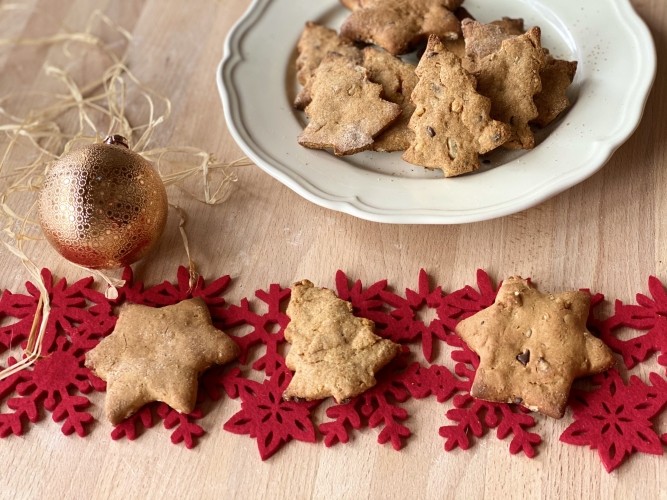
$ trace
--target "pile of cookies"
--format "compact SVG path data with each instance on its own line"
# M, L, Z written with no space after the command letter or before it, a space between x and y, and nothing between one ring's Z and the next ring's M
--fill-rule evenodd
M302 87L295 100L295 107L306 112L309 122L297 141L305 147L332 150L337 155L347 155L367 150L387 152L402 151L404 161L432 169L441 169L447 178L478 170L480 156L500 147L510 149L532 149L535 145L533 127L545 127L571 105L566 92L574 78L578 63L555 59L541 44L539 26L525 31L523 20L506 18L486 24L479 23L461 6L462 0L340 0L352 12L341 26L340 33L312 22L307 23L298 43L297 78ZM417 67L398 57L424 47Z

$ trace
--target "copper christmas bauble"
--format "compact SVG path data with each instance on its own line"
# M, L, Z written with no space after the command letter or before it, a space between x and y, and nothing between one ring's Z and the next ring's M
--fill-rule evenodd
M168 210L167 197L164 185L151 163L129 149L126 140L120 136L110 136L101 144L96 144L68 153L53 163L46 176L39 197L39 219L46 238L64 258L72 262L90 268L111 268L129 265L146 255L156 243L164 230Z

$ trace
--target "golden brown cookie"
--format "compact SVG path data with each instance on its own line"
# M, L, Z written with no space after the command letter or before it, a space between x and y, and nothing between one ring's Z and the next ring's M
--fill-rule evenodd
M287 313L291 320L285 331L285 339L292 345L285 360L288 368L295 371L293 378L283 394L284 399L302 398L308 400L322 399L331 396L339 403L360 394L376 384L375 374L399 353L400 346L373 333L374 323L367 319L354 317L352 305L340 299L329 289L315 287L310 281L304 280L293 285Z
M296 60L297 80L303 87L295 99L294 106L298 109L304 109L311 99L310 94L310 81L315 71L327 54L331 52L337 53L356 61L361 62L361 53L348 38L339 37L336 31L313 22L307 22L297 45L298 56Z
M489 117L491 106L490 100L476 92L476 80L462 66L460 59L444 47L437 37L431 36L416 71L420 80L411 96L416 108L408 125L415 133L415 140L402 157L408 162L430 168L440 168L447 177L459 175L479 169L479 155L491 151L504 143L511 135L510 127Z
M415 134L407 126L414 110L414 106L410 98L412 92L418 81L414 65L407 63L383 50L379 50L371 47L366 47L363 51L363 65L368 71L368 76L371 81L382 85L384 99L397 104L401 106L402 112L398 119L376 138L373 144L373 150L386 152L407 150Z
M547 125L571 105L566 93L574 78L578 63L553 58L544 48L545 63L540 72L542 90L533 98L539 115L531 122L543 127ZM462 30L465 38L466 52L466 64L470 64L473 68L477 61L500 49L502 41L525 33L522 19L505 18L486 25L466 20L462 23Z
M532 122L541 127L545 127L554 120L565 110L571 105L570 101L566 94L567 90L573 81L577 68L577 61L572 61L558 60L547 54L546 59L546 63L540 74L542 83L542 91L535 96L534 101L538 111L538 117Z
M223 332L213 327L207 306L200 298L193 298L171 306L155 308L132 304L122 306L114 331L87 354L85 364L107 383L105 406L106 416L112 424L117 424L134 413L145 404L155 401L162 401L181 413L192 413L196 402L198 375L213 364L225 364L238 356L239 349L232 339Z
M398 117L402 111L401 106L381 99L382 85L369 82L366 69L340 55L331 53L327 56L317 69L313 78L311 88L312 102L304 109L310 121L298 138L298 143L308 148L321 149L331 148L337 156L351 154L371 148L374 138Z
M478 91L483 95L490 98L492 103L491 117L510 125L513 130L513 138L503 146L512 149L532 149L535 144L534 135L528 123L537 118L538 112L533 99L542 89L540 73L545 63L545 55L540 43L540 28L534 27L523 35L511 37L502 41L500 49L476 61L471 68L478 80Z
M510 35L517 36L522 35L526 31L524 27L524 20L521 18L514 18L504 17L499 20L492 21L490 24L498 26L506 33Z
M587 293L576 291L554 294L541 294L530 282L519 277L510 277L502 285L493 305L458 324L455 331L481 359L472 385L471 396L490 401L515 403L555 418L562 418L573 379L602 372L614 366L614 358L610 349L585 328L591 299Z
M523 19L513 19L504 17L502 20L494 21L488 24L480 23L471 19L464 19L461 24L463 35L465 42L465 54L473 68L483 58L499 50L503 41L523 33Z
M443 38L458 38L460 31L460 23L453 11L460 6L463 0L342 0L342 3L353 11L341 27L341 35L356 41L378 45L395 55L404 54L411 51L416 45L427 39L431 33Z

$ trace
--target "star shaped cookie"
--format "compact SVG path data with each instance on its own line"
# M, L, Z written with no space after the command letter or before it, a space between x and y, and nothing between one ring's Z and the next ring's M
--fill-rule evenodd
M444 39L457 39L460 32L460 22L453 12L461 4L463 0L343 0L340 2L353 11L341 27L341 35L355 41L378 45L394 55L404 54L411 51L418 43L425 40L432 34Z
M285 339L292 345L286 359L287 368L296 372L282 397L287 400L297 398L315 400L333 396L338 403L356 396L375 385L375 374L399 353L400 346L374 334L374 324L371 320L354 317L351 303L338 298L330 289L316 287L308 280L293 284L287 314L291 320L285 331Z
M192 413L196 402L198 375L213 364L224 364L236 358L239 352L238 347L229 336L214 327L206 304L198 297L171 306L155 308L132 304L123 306L113 332L101 341L99 345L87 353L85 364L108 383L104 410L111 424L118 424L149 402L162 401L181 413Z
M471 390L471 396L490 401L515 403L555 418L563 416L571 386L575 378L602 372L614 366L614 358L609 348L585 328L590 304L588 293L576 291L554 294L542 294L527 280L517 277L510 277L502 285L493 305L460 322L455 331L481 358Z

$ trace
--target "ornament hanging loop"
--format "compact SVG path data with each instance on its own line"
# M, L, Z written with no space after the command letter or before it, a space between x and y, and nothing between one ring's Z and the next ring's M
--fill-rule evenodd
M110 135L105 138L104 143L110 145L116 145L123 146L128 149L129 149L129 145L128 141L124 136L120 135Z

